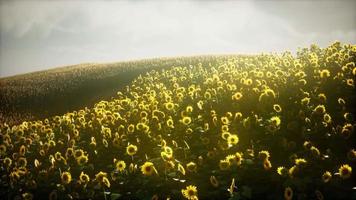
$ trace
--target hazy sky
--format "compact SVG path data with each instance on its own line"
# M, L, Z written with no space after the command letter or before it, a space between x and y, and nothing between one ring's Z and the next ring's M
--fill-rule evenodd
M232 1L214 0L178 1L160 0L146 1L142 0L120 1L26 1L0 1L0 77L61 66L86 62L106 62L156 57L220 53L248 53L294 51L299 47L308 47L312 42L324 47L336 40L346 43L356 44L356 1L352 0L282 1Z

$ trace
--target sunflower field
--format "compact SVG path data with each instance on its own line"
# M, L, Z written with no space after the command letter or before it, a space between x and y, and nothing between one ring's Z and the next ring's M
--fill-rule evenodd
M289 52L278 54L263 54L252 56L240 56L219 60L214 64L198 64L154 70L138 76L111 100L98 102L94 106L41 120L27 121L11 126L5 123L0 123L0 195L1 199L198 199L356 199L356 176L353 171L356 162L355 111L356 46L336 42L326 48L321 48L316 45L301 49L294 55Z

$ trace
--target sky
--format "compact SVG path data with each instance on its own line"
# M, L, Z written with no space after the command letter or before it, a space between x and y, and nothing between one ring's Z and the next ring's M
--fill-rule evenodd
M172 1L168 0L92 1L68 1L64 0L44 1L6 1L0 0L0 77L4 77L61 66L92 62L99 63L161 57L232 53L241 54L253 54L273 52L279 53L287 50L294 52L299 48L309 47L313 42L324 48L336 40L343 43L356 44L356 0L299 0L293 1L269 0L265 1L255 0L242 0L238 1L226 0L188 0Z

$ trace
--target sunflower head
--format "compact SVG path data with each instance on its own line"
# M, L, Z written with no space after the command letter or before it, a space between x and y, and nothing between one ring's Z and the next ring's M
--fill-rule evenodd
M352 168L347 164L342 165L339 169L339 174L342 179L345 179L350 178L352 172Z
M141 167L141 171L144 175L149 176L153 175L154 174L158 172L156 170L153 163L151 162L145 162Z
M193 162L189 162L186 166L187 170L190 172L196 172L197 168L197 164Z
M332 176L332 174L328 171L324 172L324 174L322 176L322 181L325 183L329 182L331 180Z
M116 169L120 172L124 171L126 167L126 165L125 161L119 160L121 161L117 161L116 164Z
M284 192L284 196L285 200L292 200L293 196L293 192L292 188L288 187L286 187Z
M219 168L224 171L229 169L230 167L230 162L226 160L220 160L219 164Z
M62 183L65 184L69 184L72 180L72 178L70 172L63 172L61 176Z
M137 152L137 146L132 144L131 144L127 146L126 151L128 155L132 156L136 154Z
M227 141L229 145L236 145L239 141L239 139L237 135L235 134L231 134L227 137Z
M190 185L185 188L187 189L182 189L181 191L183 196L187 199L192 200L198 199L197 195L198 197L198 194L197 187L192 185Z
M84 184L87 184L90 180L89 176L83 172L82 171L79 177L80 182Z

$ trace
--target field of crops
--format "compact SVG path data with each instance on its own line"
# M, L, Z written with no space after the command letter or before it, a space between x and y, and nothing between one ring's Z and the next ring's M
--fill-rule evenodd
M356 199L356 176L354 172L356 160L355 111L356 46L336 42L326 48L320 48L315 45L299 50L295 56L288 52L281 54L264 54L253 56L210 57L208 62L191 59L173 67L164 64L146 73L137 71L132 82L117 91L115 98L99 101L93 106L38 120L28 121L12 126L0 122L0 168L1 172L0 195L5 198L32 199L222 199Z
M132 61L109 63L100 64L98 63L89 63L63 67L4 78L0 78L0 123L6 123L10 125L18 124L25 121L49 117L80 109L86 107L91 107L97 102L101 100L108 100L115 95L117 91L123 89L135 78L139 75L153 69L157 70L167 68L174 66L185 66L194 65L201 63L205 65L216 64L217 60L237 57L234 55L206 55L204 56L178 57L147 59Z

